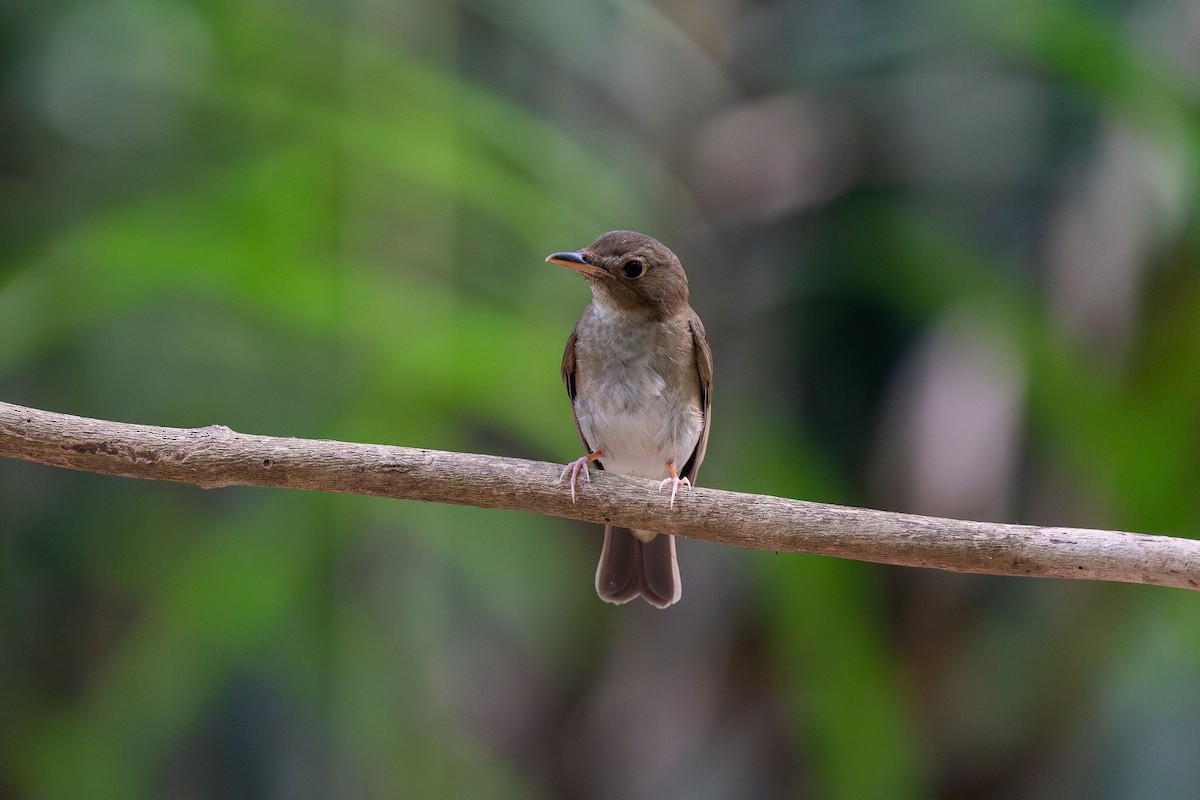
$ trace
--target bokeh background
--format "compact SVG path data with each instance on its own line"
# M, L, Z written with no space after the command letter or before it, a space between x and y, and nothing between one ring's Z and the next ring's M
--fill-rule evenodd
M541 260L617 227L651 232L681 254L716 356L715 424L700 483L730 489L965 518L1116 528L1190 536L1200 530L1200 235L1196 217L1200 128L1200 4L1195 0L520 0L9 0L0 6L0 399L112 420L475 451L564 462L581 454L558 371L562 345L588 294L582 280ZM285 491L198 488L107 478L0 461L0 798L1194 798L1200 795L1200 596L1171 589L946 574L681 542L684 600L670 611L602 605L591 588L600 535L592 526L512 513Z

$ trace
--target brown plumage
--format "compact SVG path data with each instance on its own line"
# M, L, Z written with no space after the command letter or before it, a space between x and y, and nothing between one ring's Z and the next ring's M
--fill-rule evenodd
M636 232L616 231L604 234L582 250L554 253L547 260L580 272L589 282L593 297L567 341L562 364L562 375L587 455L567 466L573 497L578 474L592 462L602 469L661 481L660 487L671 484L671 505L680 486L691 486L706 452L711 416L712 356L703 325L689 305L687 279L678 257L657 240ZM624 603L639 595L662 609L678 601L681 591L674 536L607 526L595 583L599 596L609 602Z

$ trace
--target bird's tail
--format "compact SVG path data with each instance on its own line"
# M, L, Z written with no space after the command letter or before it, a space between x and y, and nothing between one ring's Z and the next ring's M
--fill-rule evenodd
M596 575L596 589L600 598L610 603L623 604L640 595L657 608L665 608L680 600L681 586L676 554L675 536L606 525L603 547Z

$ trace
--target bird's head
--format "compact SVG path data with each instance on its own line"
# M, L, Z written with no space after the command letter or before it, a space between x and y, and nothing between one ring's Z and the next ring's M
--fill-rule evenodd
M547 257L546 261L576 270L587 279L596 303L612 313L625 314L635 318L665 319L687 307L688 299L687 279L678 257L668 248L652 237L632 231L613 231L603 234L582 250L558 252Z

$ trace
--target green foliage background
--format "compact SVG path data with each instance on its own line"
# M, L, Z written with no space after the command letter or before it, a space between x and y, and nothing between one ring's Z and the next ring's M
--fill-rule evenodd
M25 0L0 7L0 399L114 420L488 452L566 462L579 451L557 369L564 340L587 297L583 282L541 260L617 227L655 234L682 255L716 352L715 426L701 482L726 488L914 511L1192 535L1200 526L1200 274L1196 207L1200 30L1194 4L807 0L800 2L309 0ZM1173 590L944 575L683 543L684 601L669 612L601 605L591 589L598 532L554 519L359 498L139 483L0 462L0 798L440 797L1193 798L1200 792L1200 598ZM933 492L939 468L956 460L951 488ZM956 448L980 429L983 453Z

